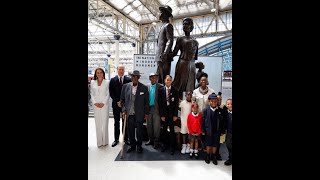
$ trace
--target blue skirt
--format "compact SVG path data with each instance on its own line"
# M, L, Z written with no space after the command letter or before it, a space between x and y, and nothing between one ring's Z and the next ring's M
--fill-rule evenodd
M218 145L219 142L220 144L220 134L218 133L216 133L211 136L205 135L204 141L204 145L206 146L210 146L217 147Z

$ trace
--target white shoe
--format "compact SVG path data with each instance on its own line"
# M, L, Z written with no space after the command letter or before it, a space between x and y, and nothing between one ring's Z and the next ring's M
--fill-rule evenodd
M190 144L187 144L187 146L185 152L186 153L190 153Z
M182 144L182 148L181 153L184 154L186 153L186 147L187 145L186 144Z

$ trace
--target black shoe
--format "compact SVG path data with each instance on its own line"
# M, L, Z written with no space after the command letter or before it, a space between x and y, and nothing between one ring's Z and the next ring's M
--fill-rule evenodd
M140 153L142 153L143 150L141 146L138 146L137 148L137 152Z
M217 165L217 160L215 155L213 153L211 157L213 164Z
M135 146L131 146L127 151L127 153L129 153L136 150L136 147Z
M173 155L174 155L174 150L171 150L170 154Z
M152 147L155 149L156 149L160 147L160 146L161 145L157 144Z
M192 158L193 158L193 154L194 153L190 152L189 157Z
M220 161L222 160L222 158L220 154L217 154L216 157L217 160Z
M198 153L194 153L195 158L198 159L199 159L199 154Z
M154 145L155 144L151 141L147 141L149 142L145 143L146 146L150 145Z
M126 145L130 145L130 144L129 140L126 140L125 143Z
M210 162L210 155L208 154L206 154L205 161L208 165Z
M161 152L165 152L166 148L167 147L163 146L161 148Z
M232 165L232 162L229 158L228 160L224 162L224 165L228 166Z
M112 147L115 147L119 142L120 141L115 141L112 143Z

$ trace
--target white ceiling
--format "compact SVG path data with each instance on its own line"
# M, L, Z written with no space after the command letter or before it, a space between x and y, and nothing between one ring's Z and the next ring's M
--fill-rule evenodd
M144 24L153 22L158 21L156 15L148 9L154 9L158 10L158 5L168 5L172 8L173 12L173 19L181 18L189 16L202 15L211 13L211 10L214 6L214 0L148 0L146 5L142 4L147 2L144 0L103 0L108 4L112 6L138 24ZM219 11L232 10L232 0L219 0Z

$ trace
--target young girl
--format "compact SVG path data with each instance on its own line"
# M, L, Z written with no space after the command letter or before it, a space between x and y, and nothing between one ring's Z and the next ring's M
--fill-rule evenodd
M193 156L193 152L197 160L199 158L198 149L198 141L200 138L201 130L202 116L203 115L199 114L199 105L195 103L191 105L192 109L192 112L188 115L188 119L187 121L189 133L190 145L190 158L194 157Z
M226 106L222 104L222 93L220 92L218 92L217 99L217 106L218 110L222 112L222 114L223 120L221 121L225 122L227 120L225 120L227 113L227 108ZM219 151L221 143L218 143L216 153L216 158L218 161L222 160L222 158L220 154L220 149Z
M191 107L192 101L191 103L192 96L192 92L190 91L189 90L186 94L186 99L180 102L179 106L181 109L181 128L180 132L182 135L182 147L181 154L190 153L190 143L186 144L186 139L188 131L187 120L189 115L191 111Z
M210 106L205 108L203 111L202 133L204 135L205 135L204 143L206 147L206 154L205 161L208 165L210 163L210 159L212 160L213 164L217 165L216 152L217 147L220 139L220 135L222 131L223 124L222 119L222 115L221 111L217 108L217 96L215 93L211 93L208 98Z

